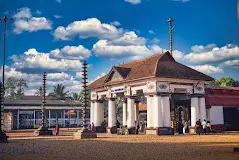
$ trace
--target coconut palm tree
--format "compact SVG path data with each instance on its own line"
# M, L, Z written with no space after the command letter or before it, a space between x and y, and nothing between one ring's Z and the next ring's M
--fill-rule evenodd
M72 95L72 99L76 101L79 101L81 98L81 94L73 92Z
M66 89L64 85L60 84L55 85L57 86L53 86L54 88L53 92L49 93L49 96L53 97L54 99L61 100L65 100L67 97L69 93L69 91L65 91L65 89Z

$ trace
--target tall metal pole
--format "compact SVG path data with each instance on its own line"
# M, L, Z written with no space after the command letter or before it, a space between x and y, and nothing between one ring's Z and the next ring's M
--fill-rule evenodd
M83 131L86 130L87 130L86 119L86 112L88 99L87 96L87 65L86 61L84 61L83 65L82 69L83 68L82 72L83 78L82 77L82 82L83 88L82 86L83 101L83 107L84 105L82 117L83 119L82 118L83 126Z
M45 110L46 96L45 97L46 91L46 72L44 72L43 78L43 82L42 87L43 85L43 90L42 105L42 125L41 123L43 129L44 128L46 127L45 122Z
M169 48L170 52L171 56L172 54L173 47L172 49L173 45L172 34L173 26L172 25L173 19L170 17L168 21L169 23L169 40L170 50Z

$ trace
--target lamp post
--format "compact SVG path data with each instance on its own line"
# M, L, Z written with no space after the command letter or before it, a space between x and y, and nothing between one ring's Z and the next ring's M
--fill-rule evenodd
M0 117L0 143L3 142L3 143L7 142L7 140L8 136L3 132L2 127L2 115L4 108L4 104L6 103L4 103L5 87L4 88L5 80L5 67L6 51L6 25L7 21L11 20L13 19L10 19L5 16L2 18L0 18L0 21L3 21L4 25L3 40L3 47L2 64L3 67L2 72L2 82L0 88L1 86L1 99L0 97L1 101L0 114L1 114Z
M42 103L42 108L41 112L42 118L42 122L41 127L37 130L35 131L35 135L39 136L42 135L53 135L52 132L52 130L48 130L48 128L45 121L46 120L45 117L45 112L46 96L46 72L44 72L43 77L43 82L42 86L43 88Z

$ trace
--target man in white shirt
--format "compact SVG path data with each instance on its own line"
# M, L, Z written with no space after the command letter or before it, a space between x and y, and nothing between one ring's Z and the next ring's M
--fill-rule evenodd
M203 130L205 135L206 135L207 129L207 123L205 119L204 120L202 123Z

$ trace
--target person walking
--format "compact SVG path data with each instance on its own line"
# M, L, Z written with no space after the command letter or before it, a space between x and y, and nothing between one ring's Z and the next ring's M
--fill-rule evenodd
M95 130L94 123L92 121L91 128L91 132L95 132Z
M210 121L207 121L207 132L210 133L211 131L211 126Z
M55 133L57 137L59 134L59 124L57 124L55 129Z
M207 123L205 119L204 120L202 123L202 126L204 134L206 135L207 131Z

